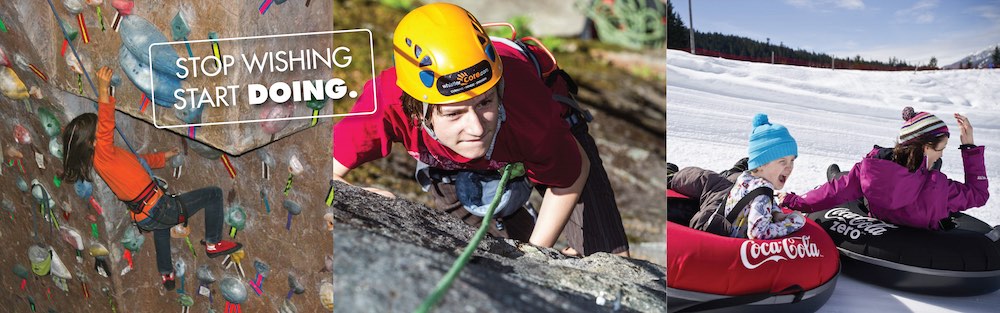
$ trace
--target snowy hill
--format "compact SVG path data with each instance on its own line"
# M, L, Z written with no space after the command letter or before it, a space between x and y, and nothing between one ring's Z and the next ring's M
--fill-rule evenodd
M973 68L989 68L991 61L991 57L994 50L997 46L1000 46L1000 42L997 45L991 46L979 52L971 54L963 58L957 62L947 65L942 68L947 69L959 69L962 65L967 63L968 61L972 61Z
M968 116L974 128L975 144L986 146L986 165L989 177L994 178L990 188L991 198L986 206L965 211L992 225L1000 225L1000 154L1000 83L1000 70L889 72L820 69L746 62L691 55L683 51L669 50L667 57L667 160L681 167L696 166L719 171L730 168L734 162L745 155L753 115L759 111L768 114L771 122L785 125L799 144L799 158L784 190L803 193L825 182L825 168L833 162L847 169L870 151L873 145L892 146L902 123L901 110L906 106L936 114L946 122L953 133L943 157L943 172L953 179L962 180L964 176L959 150L958 129L952 113L961 113ZM842 275L833 296L819 312L995 312L1000 305L1000 291L977 297L951 298L920 295L880 288Z
M892 146L902 123L901 110L906 106L936 114L943 119L954 133L944 154L943 172L953 179L960 180L964 177L958 145L958 127L951 113L968 115L973 126L976 144L987 146L986 163L989 177L1000 178L1000 92L1000 70L888 72L820 69L746 62L698 56L670 49L667 59L667 131L668 161L682 167L691 165L718 170L726 169L746 153L747 138L751 129L751 118L757 111L768 114L771 122L785 125L798 142L800 154L795 169L786 185L786 191L805 192L825 181L825 168L832 162L848 168L870 151L873 145ZM987 205L966 211L992 225L1000 224L1000 183L993 182L990 187L992 198Z

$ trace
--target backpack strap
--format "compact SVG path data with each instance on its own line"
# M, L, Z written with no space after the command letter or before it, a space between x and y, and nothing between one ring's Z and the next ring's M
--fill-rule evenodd
M773 189L765 186L756 188L739 200L732 210L726 215L726 219L732 224L743 210L752 200L761 195L769 195L768 199L772 199L773 193ZM725 199L723 203L720 207L724 207Z
M552 99L569 107L576 112L580 114L582 119L588 122L593 121L593 116L590 111L581 107L574 97L578 93L579 86L570 76L570 75L553 63L554 68L547 76L543 75L546 73L538 59L523 40L498 37L490 37L491 41L505 45L515 49L531 62L536 69L536 73L546 86L550 88L554 85L557 79L561 78L566 82L567 86L568 95L553 94ZM547 48L541 46L542 49L547 52Z

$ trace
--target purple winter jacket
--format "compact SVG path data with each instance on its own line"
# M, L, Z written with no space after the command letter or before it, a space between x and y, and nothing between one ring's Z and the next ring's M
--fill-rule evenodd
M938 230L940 221L951 213L985 205L989 197L988 184L984 162L984 147L980 146L962 150L963 162L965 174L965 183L948 179L942 172L921 167L915 172L910 172L904 167L890 160L879 159L877 156L880 148L876 146L867 156L853 167L848 174L829 182L800 196L789 193L781 204L789 209L812 212L828 209L840 204L863 197L868 200L870 215L888 222L918 228Z

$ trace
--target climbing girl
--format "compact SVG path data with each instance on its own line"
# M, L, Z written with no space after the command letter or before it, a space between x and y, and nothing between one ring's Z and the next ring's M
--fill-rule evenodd
M934 115L926 112L917 113L910 107L905 107L902 116L904 123L900 130L897 143L893 149L876 146L846 174L800 196L793 193L782 195L781 203L789 208L813 211L827 209L846 202L864 197L867 202L870 215L887 222L918 228L937 230L942 228L942 222L951 213L985 205L989 197L987 176L984 161L984 147L974 145L973 129L967 117L957 113L953 114L960 129L961 151L965 174L965 183L949 179L937 167L950 136L949 129L943 121Z
M770 123L767 115L758 113L754 118L748 144L748 157L741 160L731 169L720 174L695 167L687 167L678 171L668 179L668 188L686 196L700 200L700 210L691 221L691 227L699 229L703 229L699 223L705 223L701 216L710 217L721 204L726 211L718 210L722 216L727 216L734 210L739 210L734 223L725 231L729 237L756 239L771 239L786 236L799 229L805 224L804 216L797 212L785 214L773 199L773 190L781 190L794 169L794 162L797 157L797 143L784 126ZM751 195L751 193L761 187L771 188L766 194ZM747 196L752 196L748 204L738 207L739 202Z
M162 283L167 290L174 289L174 274L170 252L170 228L175 225L187 223L187 218L205 208L206 244L207 255L212 258L235 252L243 245L221 239L221 233L223 217L223 198L221 189L217 187L208 187L177 195L168 194L160 188L144 169L136 155L114 145L115 111L115 100L109 96L109 85L113 71L105 66L97 72L99 96L98 114L84 113L70 121L62 133L62 141L65 148L63 155L64 163L62 179L70 183L80 180L92 181L91 168L95 171L121 201L125 202L132 220L141 231L150 231L154 233L157 267L162 277ZM178 148L169 151L139 155L151 168L162 168L168 158L178 154Z

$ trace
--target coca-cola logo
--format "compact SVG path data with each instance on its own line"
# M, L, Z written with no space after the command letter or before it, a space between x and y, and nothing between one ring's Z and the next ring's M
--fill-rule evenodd
M885 233L890 229L896 229L898 226L880 220L876 218L866 216L852 212L846 208L835 208L826 212L823 216L827 219L833 220L833 224L829 228L831 231L845 235L853 239L858 239L865 234L879 236Z
M819 250L818 246L810 241L810 236L802 236L785 238L779 241L759 241L747 240L742 243L740 252L741 260L745 268L750 269L754 269L770 261L776 262L804 258L820 258L822 255Z

